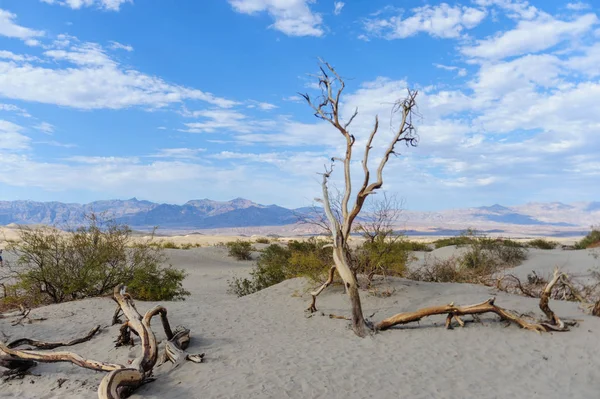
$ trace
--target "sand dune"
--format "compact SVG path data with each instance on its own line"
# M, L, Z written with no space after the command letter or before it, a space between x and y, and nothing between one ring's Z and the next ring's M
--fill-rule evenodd
M598 396L598 339L600 319L582 314L575 303L551 301L551 305L562 317L582 320L580 326L566 333L537 334L506 325L493 316L483 317L483 323L468 323L466 327L448 331L443 328L444 317L440 316L364 339L356 338L344 320L334 320L319 313L308 319L303 311L307 304L306 283L303 279L290 280L250 296L237 298L226 293L228 278L248 273L253 262L237 262L227 257L222 249L209 247L189 250L168 250L170 262L190 273L184 285L193 293L186 301L166 303L171 321L192 328L192 341L188 353L206 352L206 364L187 363L172 372L169 364L156 368L157 381L140 388L133 398L422 398L594 398ZM472 304L496 295L500 306L541 316L536 300L497 293L487 287L461 284L435 284L392 279L387 283L397 291L390 298L379 298L363 293L364 312L377 321L398 312L443 303ZM9 320L0 320L0 331L10 339L26 336L49 340L78 336L98 323L108 326L115 306L111 300L99 298L43 307L33 311L32 315L49 319L26 326L10 326ZM40 364L33 371L41 376L1 384L2 398L92 398L103 375L68 364ZM113 348L119 326L107 327L91 341L74 346L72 350L86 357L123 363L137 355L139 348ZM519 268L518 273L563 262L567 270L582 271L590 265L581 262L593 258L582 252L557 251L533 252L529 260ZM348 301L339 287L333 287L321 295L318 305L322 314L348 315ZM143 312L155 304L137 302L138 309ZM59 378L67 379L60 389L57 382Z

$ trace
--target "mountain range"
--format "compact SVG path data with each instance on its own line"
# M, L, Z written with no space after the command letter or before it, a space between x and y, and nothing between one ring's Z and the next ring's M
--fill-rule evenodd
M230 201L216 201L208 199L192 200L182 205L162 204L133 198L126 200L105 200L84 204L53 202L15 201L0 201L0 225L17 224L43 224L64 227L74 227L84 223L86 214L94 212L128 225L135 229L146 230L157 226L164 231L178 231L244 229L249 232L259 231L264 232L266 227L281 231L281 226L293 226L294 232L309 233L311 228L298 228L298 218L321 210L309 207L290 209L274 205L262 205L243 198L237 198ZM600 202L581 202L568 204L553 202L549 203L531 203L509 207L498 205L430 212L416 211L403 211L398 227L408 231L432 233L463 229L470 227L490 231L545 231L558 234L579 233L600 222Z

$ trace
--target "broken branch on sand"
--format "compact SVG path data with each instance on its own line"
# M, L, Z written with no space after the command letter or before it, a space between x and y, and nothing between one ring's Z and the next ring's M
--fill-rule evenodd
M549 301L550 295L554 286L563 275L557 268L552 279L547 285L543 291L539 306L540 308L548 318L548 322L531 323L507 310L495 305L495 298L491 298L481 303L465 306L456 306L452 303L446 305L423 308L413 312L404 312L385 319L375 325L375 330L381 331L400 324L405 324L418 321L425 317L443 314L447 314L446 325L447 328L451 328L451 322L454 317L461 326L465 325L459 317L466 315L476 315L486 313L495 313L503 319L513 322L523 328L528 330L540 332L559 331L567 331L568 327L565 324L549 307Z
M13 370L18 369L23 372L34 366L36 361L41 362L70 362L84 368L109 372L102 380L98 389L98 398L103 399L116 399L124 397L145 383L153 380L152 373L158 358L158 347L155 335L150 326L151 320L154 316L160 314L163 327L168 340L165 349L165 357L174 363L175 368L186 360L201 363L204 355L190 355L185 352L190 340L190 333L189 329L181 327L172 332L167 316L167 310L161 306L156 306L150 310L142 317L137 310L131 297L126 291L124 286L120 285L114 288L114 298L119 305L120 309L128 320L121 329L121 338L126 330L129 343L131 339L129 332L133 332L140 337L142 353L127 366L87 359L75 353L64 351L49 352L29 350L20 350L15 348L22 345L29 345L44 349L50 349L62 346L68 346L87 341L93 337L100 327L95 327L84 337L66 342L46 342L38 341L27 338L20 339L7 344L0 342L0 355L0 365Z

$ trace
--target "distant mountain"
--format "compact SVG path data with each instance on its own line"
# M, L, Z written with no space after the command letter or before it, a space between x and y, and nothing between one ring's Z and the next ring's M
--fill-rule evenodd
M0 225L14 224L41 224L74 227L84 223L85 214L93 211L139 230L146 230L155 226L172 231L182 230L191 231L199 229L209 230L249 228L244 232L265 231L261 227L295 225L300 215L312 215L316 212L323 212L322 208L305 207L294 209L289 209L274 205L262 205L243 198L237 198L230 201L216 201L208 199L191 200L182 205L160 204L131 198L127 200L116 200L98 201L87 204L23 201L0 201ZM548 231L558 233L568 231L580 231L600 222L600 202L583 202L568 204L551 202L547 203L531 203L508 207L497 204L479 207L430 212L403 211L397 228L424 232L457 231L469 227L491 231ZM293 231L310 232L311 226L295 226ZM368 216L365 211L361 216Z
M0 201L0 225L14 224L42 224L75 227L84 223L86 213L95 212L122 223L126 223L134 228L150 228L155 226L171 229L201 229L231 227L278 226L296 223L300 214L310 213L311 208L292 210L274 205L261 205L245 199L237 198L230 201L215 201L207 199L189 201L183 205L159 204L133 198L128 200L120 200L98 201L87 204L68 204L56 202L14 201Z

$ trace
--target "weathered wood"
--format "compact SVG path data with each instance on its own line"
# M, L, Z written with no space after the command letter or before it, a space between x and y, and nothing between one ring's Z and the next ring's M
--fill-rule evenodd
M526 329L539 332L548 331L543 325L535 323L530 323L508 311L495 305L495 298L491 298L486 301L481 303L462 307L452 304L422 308L416 311L397 314L376 324L375 330L385 330L396 325L405 324L419 321L423 318L432 316L445 314L451 317L488 313L494 313L506 320L513 322ZM447 318L446 327L450 324Z
M553 288L559 280L563 277L563 273L560 272L558 268L555 268L552 279L548 283L542 293L540 300L539 306L540 308L548 318L550 324L557 327L560 331L561 330L565 329L565 325L555 313L550 309L549 304L549 299Z
M7 345L0 341L0 365L7 365L14 369L21 367L25 371L35 365L35 361L44 362L70 362L78 366L99 371L105 371L109 372L102 380L98 388L98 398L103 399L119 399L127 396L141 385L154 380L151 376L158 358L158 347L155 335L151 329L151 321L154 316L160 315L163 328L168 340L165 349L165 356L175 363L175 368L184 361L188 360L198 363L202 361L204 354L196 355L190 355L185 352L190 340L190 329L180 328L173 334L167 316L167 310L161 306L156 306L150 310L142 317L136 308L132 298L126 291L125 286L120 285L114 289L114 299L119 304L119 308L128 320L121 327L117 344L130 344L132 340L131 333L138 335L141 342L141 354L127 366L85 359L77 354L63 351L47 352L15 349L14 347L22 345L30 345L46 349L72 345L89 340L99 330L100 326L95 327L84 337L64 342L43 342L27 338L19 339ZM114 315L119 315L118 310Z
M0 351L13 356L17 357L21 359L30 360L48 363L59 362L70 362L84 368L100 371L111 371L125 367L121 365L98 361L89 359L85 359L79 355L74 353L65 351L49 352L26 350L21 350L9 348L6 344L0 341Z
M549 320L548 322L534 323L529 322L507 310L495 305L495 298L491 298L484 302L478 304L460 307L456 306L452 303L447 305L427 307L413 312L400 313L389 318L383 320L375 326L375 330L385 330L396 325L405 324L418 321L425 317L437 315L446 314L446 328L451 328L451 322L454 317L461 326L465 326L459 316L470 315L476 315L486 313L495 313L503 319L514 323L525 329L538 332L559 331L568 331L567 327L549 307L549 298L553 288L562 275L557 268L552 280L548 283L543 292L539 305L541 310L545 313Z
M316 304L316 299L319 294L326 288L333 283L335 270L336 270L336 266L332 266L329 271L329 275L327 281L316 290L312 292L311 291L312 300L307 310L308 312L313 313L317 311Z
M15 348L19 346L26 345L33 346L39 349L53 349L58 347L67 346L72 346L84 342L88 341L99 331L101 326L98 325L91 330L85 336L68 341L62 342L48 342L40 341L28 338L23 338L15 340L11 342L6 345L10 348Z

